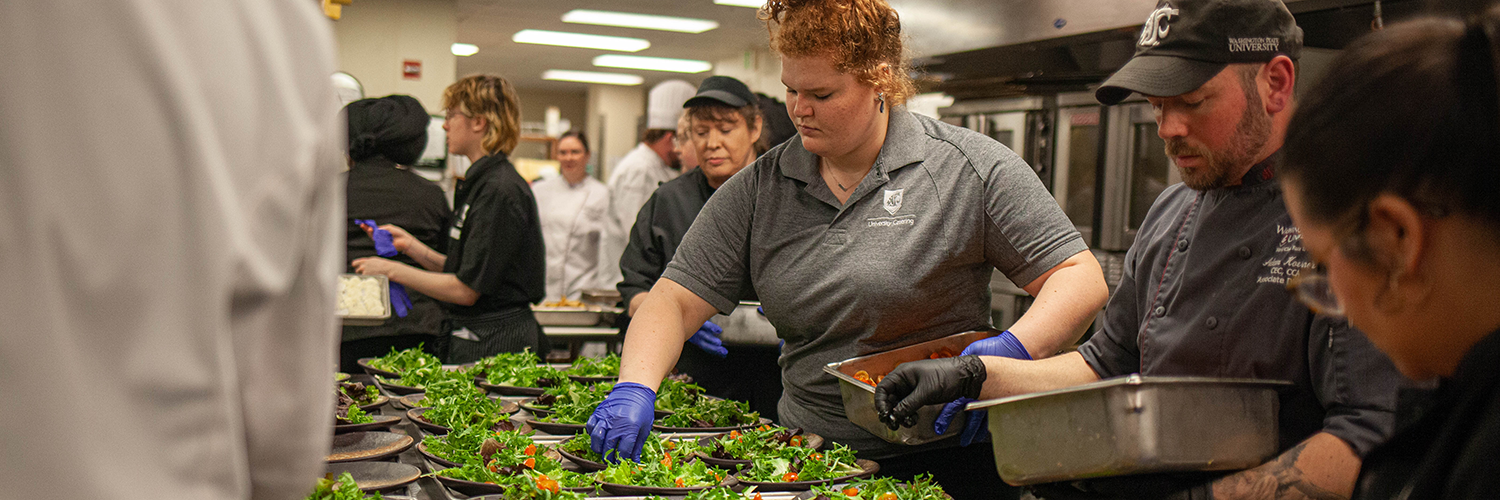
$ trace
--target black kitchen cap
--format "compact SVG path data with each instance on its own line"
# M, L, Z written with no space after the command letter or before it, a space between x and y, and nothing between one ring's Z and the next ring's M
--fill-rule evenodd
M1138 39L1134 56L1096 91L1096 100L1107 105L1116 104L1136 92L1149 96L1170 97L1194 91L1232 63L1268 62L1280 54L1296 60L1300 53L1303 36L1292 15L1281 0L1161 0L1147 19Z
M757 102L757 99L744 83L731 77L723 76L712 76L705 79L698 88L698 92L684 103L683 107L688 108L705 105L717 102L736 108L740 108Z
M387 97L362 99L351 103L345 107L348 137L348 154L352 160L358 161L381 155L397 164L411 165L419 159L427 143L427 128L431 118L416 98L405 95L392 95Z

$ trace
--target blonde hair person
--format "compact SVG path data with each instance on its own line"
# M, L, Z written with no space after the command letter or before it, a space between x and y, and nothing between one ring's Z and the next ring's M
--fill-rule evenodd
M687 110L684 110L679 117L674 142L674 150L677 154L683 171L688 171L699 166L699 160L691 141L689 130L691 125Z
M1079 234L1029 166L1005 146L980 134L908 112L902 104L912 93L897 12L882 0L777 0L763 10L774 48L781 56L787 108L799 135L773 148L727 180L706 203L632 321L625 341L620 382L587 423L594 450L636 457L650 428L654 390L682 353L682 345L716 312L732 312L744 287L753 288L785 346L780 356L784 393L778 406L779 421L851 447L901 478L929 471L955 498L992 497L1002 487L987 446L960 448L957 437L915 447L890 443L850 422L844 415L838 381L821 370L825 364L872 352L894 349L966 331L992 329L988 286L996 269L1037 298L1034 306L1005 334L995 338L1009 355L1047 357L1077 340L1108 296L1102 272Z
M445 122L448 149L452 154L467 156L472 162L455 190L453 215L444 253L427 246L400 227L382 224L378 229L389 232L394 247L417 262L420 268L377 257L360 258L351 263L359 274L382 274L395 282L443 302L455 327L448 341L446 363L465 363L502 352L516 352L526 349L546 355L546 340L529 307L545 297L545 250L536 201L529 185L506 157L518 142L518 101L510 84L500 76L483 74L464 77L444 90Z

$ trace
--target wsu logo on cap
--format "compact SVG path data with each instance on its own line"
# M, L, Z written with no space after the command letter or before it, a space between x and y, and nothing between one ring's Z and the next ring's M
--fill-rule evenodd
M1165 3L1150 14L1149 14L1142 31L1138 44L1142 47L1156 47L1162 40L1168 36L1170 28L1170 22L1178 16L1179 10L1172 8L1169 3Z

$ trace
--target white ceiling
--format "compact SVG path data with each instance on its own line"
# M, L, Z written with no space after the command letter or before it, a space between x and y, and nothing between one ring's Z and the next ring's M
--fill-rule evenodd
M504 76L518 87L559 91L583 91L587 84L542 80L541 75L547 69L598 71L635 74L644 77L647 88L662 80L677 78L696 83L713 72L689 74L593 67L592 60L595 56L608 53L705 60L710 62L739 57L747 50L767 49L767 36L764 25L755 18L756 9L717 5L708 0L457 0L457 42L476 44L480 49L476 55L458 58L458 76L481 72L495 73ZM565 11L581 8L717 20L719 28L697 34L567 23L560 21ZM651 41L651 48L632 53L514 43L510 38L523 28L642 38Z

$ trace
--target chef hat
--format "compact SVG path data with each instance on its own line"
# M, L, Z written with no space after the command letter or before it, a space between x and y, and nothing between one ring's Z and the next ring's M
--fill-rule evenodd
M417 161L425 148L427 140L427 128L431 118L415 98L404 95L392 95L387 97L362 99L351 103L345 107L348 137L348 152L351 159L357 161L380 155L398 164L409 165Z
M653 87L648 94L648 110L647 129L675 130L678 116L682 111L684 103L696 94L697 88L690 83L680 80L666 80Z

